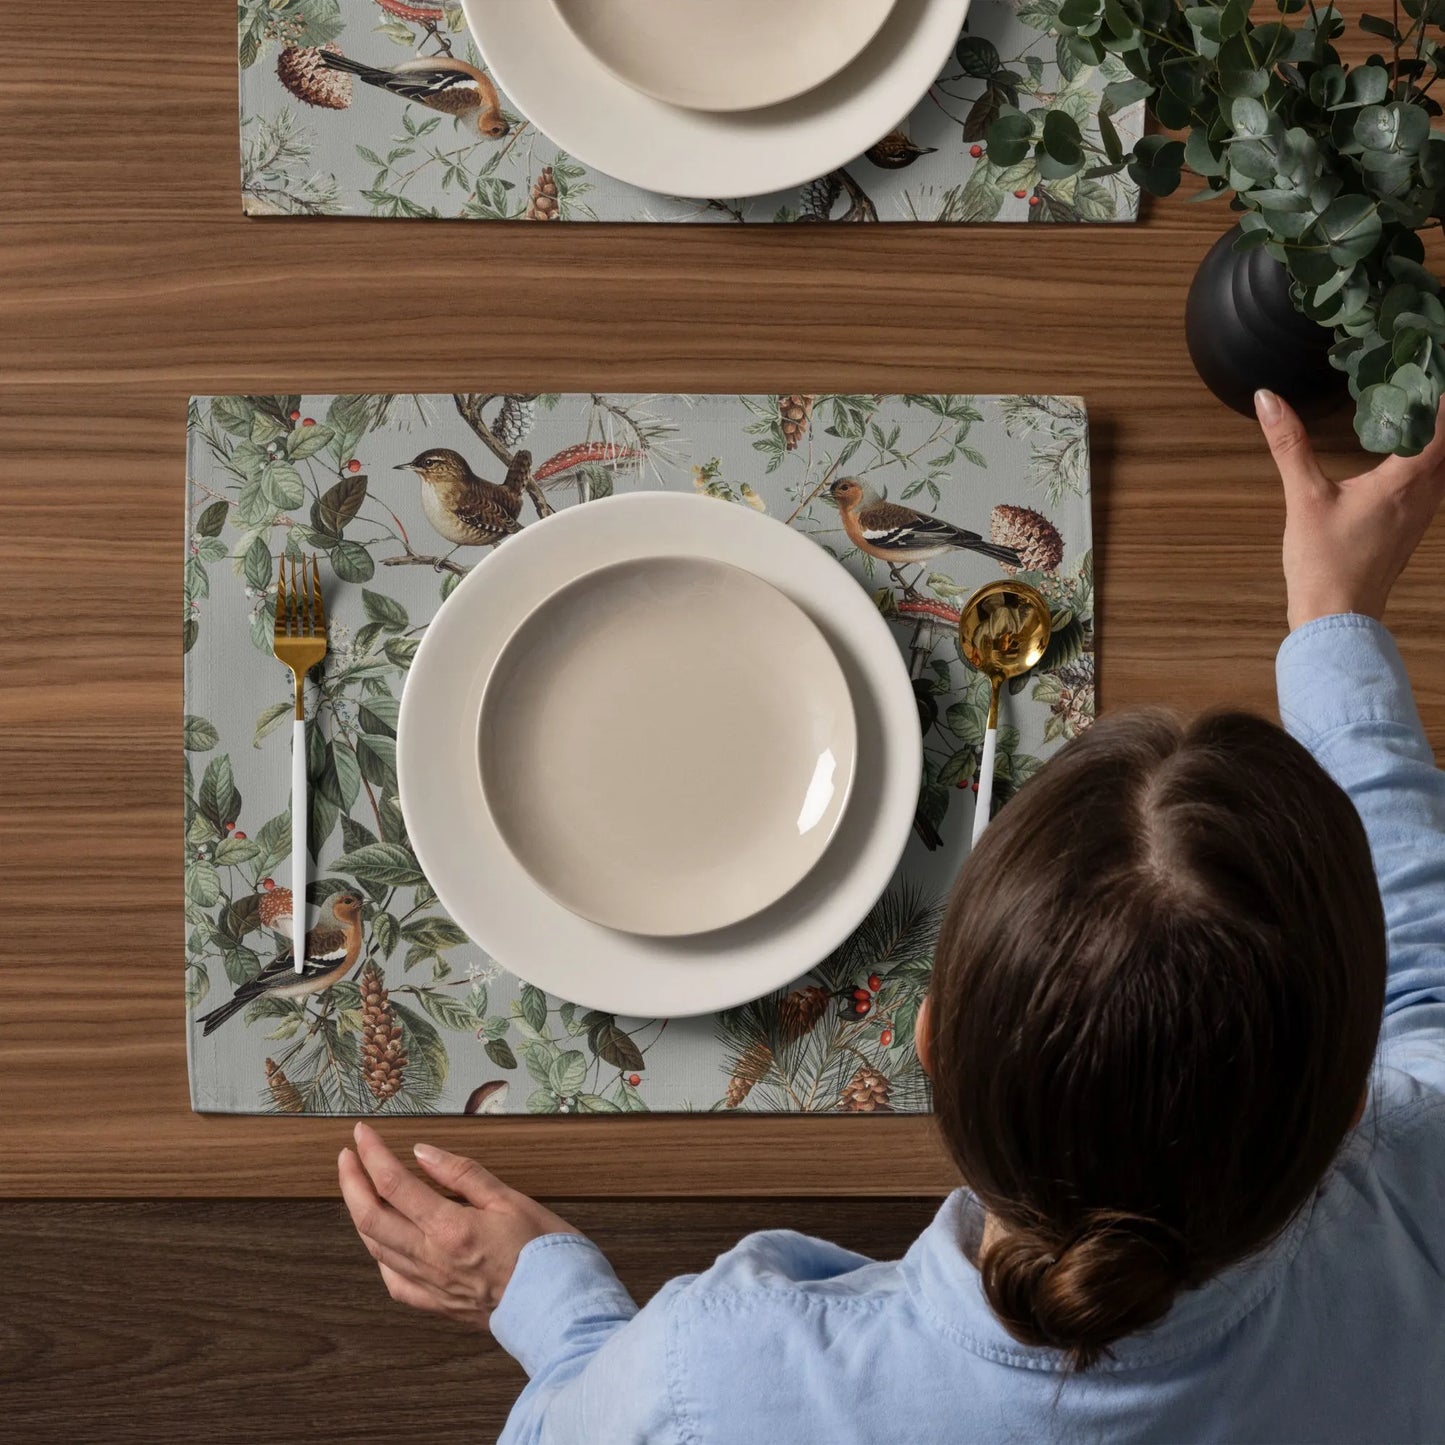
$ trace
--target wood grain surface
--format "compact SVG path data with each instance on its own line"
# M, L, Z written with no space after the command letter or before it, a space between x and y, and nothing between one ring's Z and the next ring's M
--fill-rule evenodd
M269 1207L243 1202L14 1202L0 1210L0 1391L4 1437L20 1445L139 1445L196 1440L212 1445L325 1445L408 1440L434 1445L486 1445L494 1440L526 1376L486 1335L391 1303L338 1205L300 1200ZM672 1203L565 1201L563 1215L596 1239L640 1304L674 1274L704 1269L743 1232L788 1224L882 1259L899 1257L935 1212L933 1200L833 1201L776 1200Z
M188 1109L181 988L179 607L186 398L191 392L405 390L1021 391L1083 393L1092 415L1103 705L1272 706L1272 658L1284 626L1278 486L1252 423L1220 408L1197 383L1183 344L1182 305L1194 267L1229 219L1227 209L1169 200L1124 227L495 227L459 222L244 220L238 198L233 9L132 0L118 26L113 5L75 0L63 25L39 26L17 0L0 0L0 17L27 40L8 56L0 103L0 649L0 1191L11 1196L330 1195L345 1121L195 1116ZM428 1120L426 1137L479 1155L517 1186L542 1195L936 1194L952 1182L925 1118L675 1118ZM1445 735L1445 639L1434 618L1444 549L1438 529L1400 591L1392 616L1434 735ZM1357 461L1346 417L1323 428L1327 468L1344 475ZM104 85L75 87L76 36L105 49ZM419 1126L394 1121L385 1132L407 1143Z

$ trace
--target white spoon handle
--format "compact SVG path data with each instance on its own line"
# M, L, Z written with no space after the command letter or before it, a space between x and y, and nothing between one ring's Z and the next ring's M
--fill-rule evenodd
M296 718L293 730L291 809L292 831L292 932L294 969L297 974L303 972L306 950L306 900L308 853L308 822L309 814L306 723L303 718Z
M972 845L977 846L990 817L998 733L997 726L991 726L986 731L978 776L978 791L976 798L972 837Z

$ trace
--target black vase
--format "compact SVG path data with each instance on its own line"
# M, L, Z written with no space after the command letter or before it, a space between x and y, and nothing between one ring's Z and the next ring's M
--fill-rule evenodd
M1243 252L1233 249L1241 230L1235 225L1214 244L1199 266L1186 302L1186 343L1199 376L1218 399L1242 414L1253 415L1253 393L1262 387L1280 395L1303 416L1317 416L1337 406L1347 393L1346 375L1329 365L1328 354L1334 335L1297 311L1290 300L1290 281L1286 268L1260 247Z

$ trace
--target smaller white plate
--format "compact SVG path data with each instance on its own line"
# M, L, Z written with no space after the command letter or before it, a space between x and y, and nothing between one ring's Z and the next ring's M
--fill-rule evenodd
M785 0L781 8L778 0L551 0L569 29L601 63L631 87L667 103L696 110L728 112L762 108L789 100L822 84L857 58L875 38L897 0Z
M739 567L692 556L640 558L601 568L554 592L523 621L497 658L482 698L479 755L483 795L504 843L537 885L573 914L620 931L659 938L709 932L752 917L792 890L821 858L841 819L854 772L857 724L841 667L816 625L781 592Z

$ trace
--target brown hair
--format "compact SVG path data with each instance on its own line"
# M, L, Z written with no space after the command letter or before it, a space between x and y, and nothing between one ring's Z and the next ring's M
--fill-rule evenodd
M1188 725L1151 711L1103 719L1044 768L1001 813L959 875L940 936L929 1023L937 1120L964 1178L993 1217L978 1261L988 1301L1014 1338L1067 1351L1074 1369L1088 1368L1116 1341L1164 1317L1175 1297L1272 1240L1315 1189L1353 1121L1369 1075L1383 1003L1386 933L1365 832L1349 800L1301 746L1272 724L1245 714L1215 714Z

